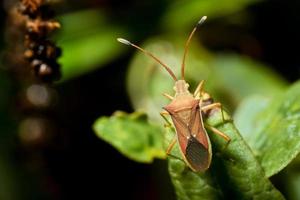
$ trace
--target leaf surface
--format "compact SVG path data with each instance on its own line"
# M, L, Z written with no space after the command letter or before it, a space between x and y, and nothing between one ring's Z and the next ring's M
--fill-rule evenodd
M163 148L162 138L163 136L161 128L155 125L150 124L147 120L146 115L138 112L131 114L127 114L123 112L116 112L113 116L109 117L101 117L95 122L93 127L98 137L109 143L124 155L133 160L140 162L148 163L152 162L154 158L165 158L165 152Z
M300 152L300 123L299 125L300 117L300 82L295 82L291 87L281 94L272 99L266 108L254 115L248 121L244 120L244 124L239 123L241 128L250 127L254 127L249 133L244 132L249 135L247 140L252 149L256 152L257 156L267 175L269 177L277 173L289 164ZM255 105L255 101L249 101L248 103L243 105L238 109L237 113L245 113L236 117L245 117L247 108ZM249 136L251 131L251 137Z

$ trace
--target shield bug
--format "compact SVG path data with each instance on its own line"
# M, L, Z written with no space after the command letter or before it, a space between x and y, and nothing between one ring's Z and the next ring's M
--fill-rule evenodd
M208 129L224 138L228 143L230 139L227 135L213 127L207 125L205 126L203 121L203 117L207 117L212 110L216 108L222 109L221 104L219 103L215 103L208 93L203 91L203 80L199 83L193 95L189 90L189 85L185 80L184 76L185 64L185 60L191 39L198 27L208 18L204 15L199 21L190 34L186 42L181 67L181 79L178 80L170 67L169 67L154 55L146 50L124 39L120 38L116 39L120 42L127 45L132 46L138 49L155 60L166 69L175 82L174 90L176 95L172 96L166 93L163 95L172 101L162 109L166 110L160 113L162 117L166 120L168 124L171 124L166 117L166 115L170 115L176 131L176 134L165 152L169 155L176 142L178 142L183 159L188 166L195 172L207 170L210 166L212 155L210 140L206 131Z

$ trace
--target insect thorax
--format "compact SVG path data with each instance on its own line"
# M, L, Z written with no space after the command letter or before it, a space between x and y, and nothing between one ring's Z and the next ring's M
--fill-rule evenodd
M188 96L192 96L191 93L190 94L188 87L189 89L189 84L185 82L187 81L184 80L179 80L175 82L175 84L174 88L175 92L176 92L175 97L187 95Z

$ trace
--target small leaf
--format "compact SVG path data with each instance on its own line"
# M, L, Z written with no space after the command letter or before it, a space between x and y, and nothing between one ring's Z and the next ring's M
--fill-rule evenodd
M116 112L113 116L109 117L102 117L97 120L96 121L93 126L94 130L99 138L100 138L107 142L113 146L124 155L133 160L140 162L148 163L152 162L154 158L165 158L165 152L163 148L163 132L161 128L157 126L150 124L147 119L146 115L142 113L138 113L128 114L121 112Z
M288 90L275 98L271 101L267 108L257 114L255 121L259 124L252 124L252 126L256 126L252 133L252 137L249 137L249 144L257 154L259 160L265 171L267 176L269 177L277 173L289 164L300 152L300 126L299 122L300 118L300 81L291 86ZM250 120L249 123L253 122L255 120Z

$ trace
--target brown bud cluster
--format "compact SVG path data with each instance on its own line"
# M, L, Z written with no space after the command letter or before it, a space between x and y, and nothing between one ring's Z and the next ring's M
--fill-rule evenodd
M60 78L60 65L58 64L57 59L61 54L61 49L55 45L55 43L49 40L48 37L54 30L60 28L60 24L56 21L53 20L54 14L45 0L20 0L19 8L19 12L25 16L26 16L25 28L26 30L24 41L25 50L24 52L24 56L30 63L30 65L36 77L45 82L51 82Z

